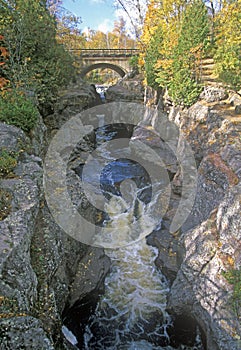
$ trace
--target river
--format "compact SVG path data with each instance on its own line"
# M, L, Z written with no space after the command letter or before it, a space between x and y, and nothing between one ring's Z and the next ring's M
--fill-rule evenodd
M153 196L151 191L155 191L155 184L150 185L150 180L146 171L140 164L123 156L123 150L121 150L122 157L112 157L107 148L101 146L107 140L113 139L120 130L116 130L100 127L96 132L96 142L100 153L95 157L95 161L103 157L108 160L108 165L102 170L100 178L100 189L108 200L105 206L105 210L108 214L108 219L104 220L102 229L104 234L98 234L97 241L105 242L105 253L111 258L111 270L105 280L105 290L97 302L92 304L89 300L78 303L78 311L73 313L73 319L70 314L64 322L63 332L70 342L80 349L89 350L140 350L203 349L197 332L196 342L190 346L179 344L174 348L170 337L172 326L172 319L166 310L167 296L169 289L169 284L165 277L155 265L155 260L158 253L157 249L147 245L145 237L160 226L161 220L160 216L152 214L158 200L158 192ZM93 178L88 175L88 182L95 181L95 177L92 171ZM137 232L132 233L133 227L138 227ZM76 323L82 325L78 330ZM84 325L82 315L85 314ZM82 332L81 337L77 332ZM125 130L120 131L125 134Z

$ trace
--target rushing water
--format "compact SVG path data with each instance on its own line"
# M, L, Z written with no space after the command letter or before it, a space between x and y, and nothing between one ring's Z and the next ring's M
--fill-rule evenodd
M98 304L94 315L91 317L85 333L85 349L98 349L102 350L113 349L136 349L141 348L141 343L143 349L151 349L156 344L167 345L168 335L166 331L166 326L170 323L170 319L165 310L168 287L166 282L162 275L158 272L154 265L155 254L154 250L147 246L144 239L139 242L127 247L112 251L106 251L112 260L112 269L110 275L106 278L105 285L106 289L104 294Z
M133 243L117 249L106 249L105 251L112 261L111 270L105 281L105 291L83 329L82 344L78 344L80 349L91 350L159 350L164 349L169 350L174 348L170 346L170 342L168 329L171 327L172 321L166 310L166 298L169 288L166 279L156 267L154 262L158 252L155 248L148 246L144 237L160 225L160 218L151 215L155 203L151 203L151 190L149 178L145 170L137 163L124 158L112 158L107 149L101 149L99 157L106 157L109 162L102 172L100 178L101 185L100 189L109 201L105 205L105 211L108 212L108 218L102 223L105 230L103 236L99 233L97 238L107 246L109 241L113 244L114 239L124 243L127 237L132 237ZM104 141L113 138L116 132L100 129L97 135L97 142L100 146ZM77 344L76 334L72 334L68 328L63 327L63 332L72 344ZM137 223L138 231L142 233L137 237L130 232L133 222ZM197 341L196 346L192 347L177 346L178 349L202 349L201 344ZM88 178L89 182L96 181L93 173L93 178ZM122 191L121 185L125 181L125 191Z

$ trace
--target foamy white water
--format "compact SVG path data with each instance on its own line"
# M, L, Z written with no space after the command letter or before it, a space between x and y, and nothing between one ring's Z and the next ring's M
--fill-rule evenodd
M147 246L145 239L134 244L124 248L106 251L112 260L112 269L110 275L106 278L105 285L106 289L105 293L98 304L95 314L86 328L85 339L85 349L101 349L105 350L110 349L153 349L153 343L162 342L162 338L168 338L166 328L170 321L169 315L165 312L168 287L166 280L156 268L154 262L157 253L154 248ZM141 339L144 343L140 343Z

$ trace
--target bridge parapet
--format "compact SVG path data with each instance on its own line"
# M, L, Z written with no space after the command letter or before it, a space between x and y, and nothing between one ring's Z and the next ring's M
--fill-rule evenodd
M81 57L85 58L92 57L129 57L133 56L138 55L140 51L137 49L71 49L70 51L75 54L76 54Z

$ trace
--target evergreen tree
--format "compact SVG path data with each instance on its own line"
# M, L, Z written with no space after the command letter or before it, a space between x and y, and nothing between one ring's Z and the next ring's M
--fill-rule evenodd
M180 34L177 45L174 50L172 68L172 78L169 84L169 92L175 103L182 103L187 106L188 106L195 102L201 90L200 80L201 78L201 63L208 38L209 30L209 24L207 10L205 6L201 0L195 0L192 4L188 5L184 11L183 16Z
M145 26L142 38L144 52L142 63L145 71L147 83L153 86L167 87L170 95L175 103L181 103L188 105L195 101L200 91L199 80L200 82L200 64L205 48L209 32L209 21L206 7L201 0L195 0L191 1L183 0L166 0L160 1L156 0L152 0L149 5L145 22ZM156 29L153 34L153 26Z
M237 89L241 89L241 0L235 0L225 4L221 10L216 17L216 28L218 28L217 38L216 36L217 48L216 53L214 57L216 64L217 73L218 73L221 80L229 85L233 88Z
M158 27L155 32L151 39L145 54L145 61L144 68L145 70L146 84L154 88L158 88L158 85L156 81L157 75L156 66L159 58L159 54L163 40L162 28Z

